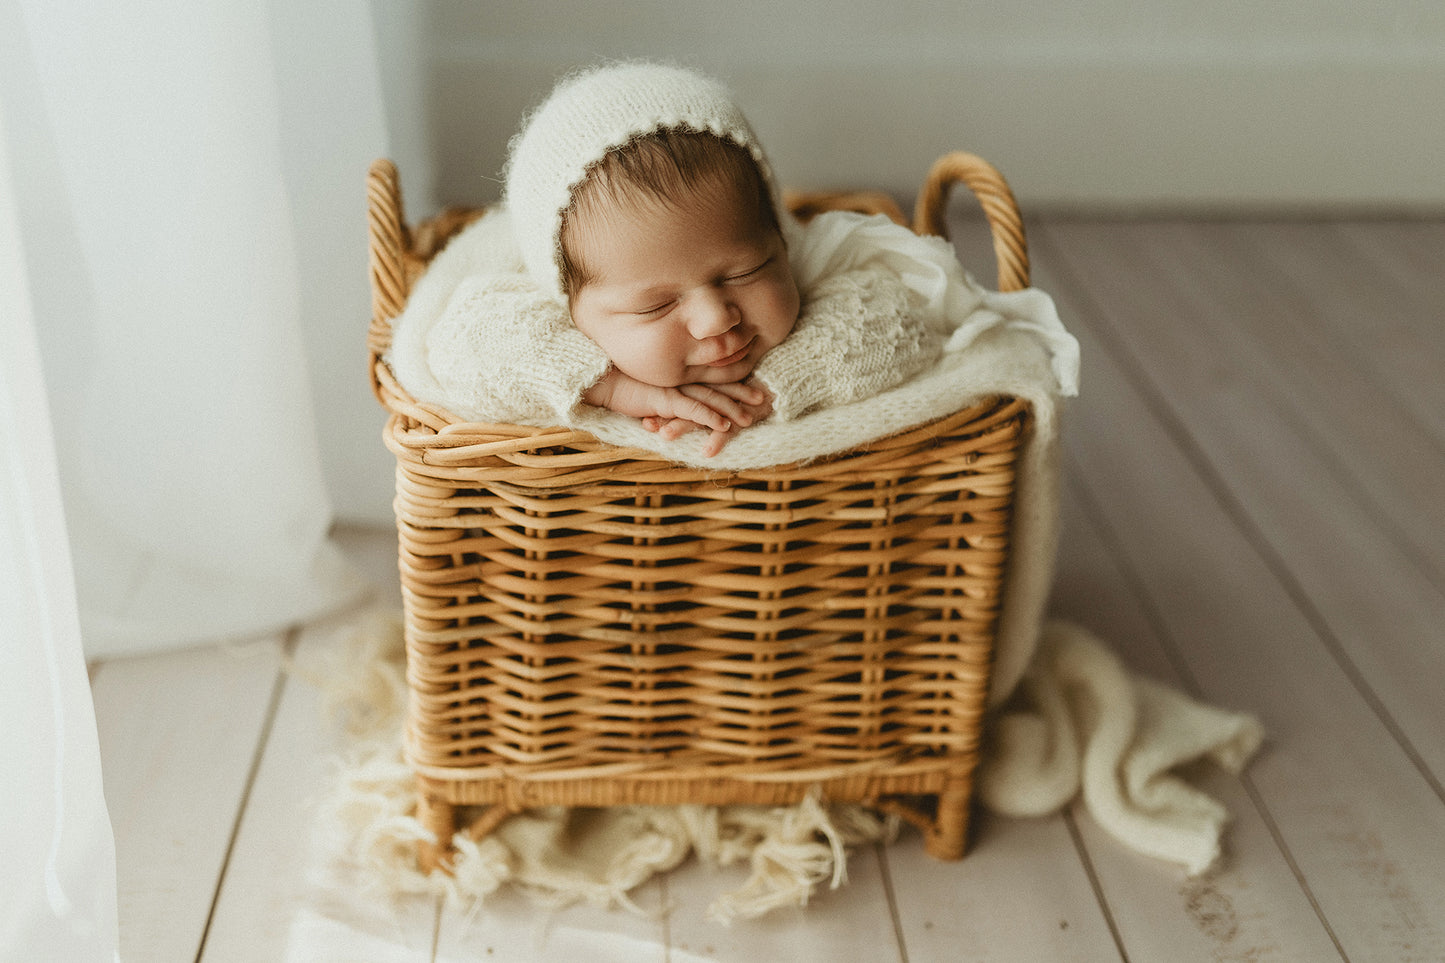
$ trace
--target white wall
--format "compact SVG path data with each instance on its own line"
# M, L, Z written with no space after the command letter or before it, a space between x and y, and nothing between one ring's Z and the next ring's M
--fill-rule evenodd
M432 178L443 203L495 198L506 143L523 111L544 95L559 72L608 56L668 57L715 73L732 85L787 183L801 185L869 184L909 193L937 153L961 147L986 155L1005 171L1026 207L1359 208L1445 207L1445 179L1438 159L1445 153L1445 4L1433 0L1018 0L1007 4L977 0L848 0L622 0L582 3L565 0L413 0L423 44L421 93L434 168L414 176Z

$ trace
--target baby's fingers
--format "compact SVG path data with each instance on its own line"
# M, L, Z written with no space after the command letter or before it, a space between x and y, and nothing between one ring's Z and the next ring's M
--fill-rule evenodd
M708 429L694 422L681 418L669 418L650 417L642 419L644 427L650 431L669 441L675 441L691 431L698 430L709 431L708 438L704 440L701 452L704 457L711 457L719 453L726 443L736 432L736 428L720 429Z
M640 419L645 430L659 435L666 440L675 440L692 431L697 430L709 431L714 430L684 418L675 418L655 416L651 416Z
M734 416L743 412L737 404L719 393L706 391L705 386L685 385L676 389L675 403L671 411L665 412L664 416L688 421L701 428L709 430L728 430L732 427Z
M736 384L714 385L697 383L680 386L680 392L717 417L718 421L686 415L705 427L726 431L735 425L745 427L753 424L756 419L754 406L735 397L727 389L738 389L747 390L744 386Z
M741 411L731 415L734 421L744 427L761 422L773 413L773 394L755 379L751 378L744 382L727 383L711 386L736 401Z
M756 382L750 379L749 381L714 384L706 385L713 390L719 392L748 407L756 407L771 400L770 394Z
M710 430L706 427L684 418L677 418L673 419L660 420L658 432L662 437L668 440L675 440L694 430Z
M704 457L711 458L720 452L728 440L735 432L731 430L725 431L712 431L703 444L702 453Z

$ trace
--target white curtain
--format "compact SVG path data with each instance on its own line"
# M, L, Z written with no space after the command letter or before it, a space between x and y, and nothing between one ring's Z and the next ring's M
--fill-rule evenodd
M356 403L367 404L361 353L365 283L361 179L370 156L385 147L366 8L356 3L258 4L242 0L102 2L0 0L10 11L0 29L20 217L55 430L87 654L93 658L254 634L288 625L334 606L352 587L346 567L326 540L332 512L322 476L301 306L307 299L316 326L327 320L326 291L357 312L354 340L313 361L322 372L345 359L354 373ZM335 73L336 53L360 29L368 69L359 83ZM296 109L344 86L356 87L326 117ZM300 278L302 262L349 276ZM343 195L355 217L338 219L335 200ZM353 252L349 266L330 256L337 249Z
M0 873L4 879L4 898L0 900L0 960L113 960L117 943L116 861L113 840L102 794L98 743L80 638L58 478L32 320L28 286L21 260L13 185L5 155L0 152L0 732L0 770L6 783L0 795ZM8 132L4 113L0 113L0 139Z
M376 432L381 416L365 387L364 336L367 309L363 178L368 161L387 151L370 9L362 0L262 0L0 0L0 307L4 308L0 366L0 719L9 733L0 767L7 781L0 810L0 959L112 959L115 945L115 866L84 661L258 635L309 619L354 599L363 585L328 540L334 501L373 499L341 488L350 474L360 492L384 491L391 479L363 477L387 459ZM351 433L327 443L330 452L371 445L378 454L339 464L328 493L317 424L328 420ZM366 414L317 414L362 405Z

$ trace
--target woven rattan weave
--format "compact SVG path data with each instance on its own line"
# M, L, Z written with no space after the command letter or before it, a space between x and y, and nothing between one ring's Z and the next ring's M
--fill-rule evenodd
M842 456L796 465L725 474L676 466L649 452L613 447L577 430L466 422L409 397L384 362L391 324L426 261L473 215L456 211L413 229L405 224L395 166L378 160L368 180L374 308L369 338L374 389L390 415L384 438L397 457L396 506L408 663L407 755L418 779L419 817L443 842L421 852L424 866L445 865L459 806L480 806L469 830L483 835L510 813L542 805L792 803L815 791L830 801L862 801L898 813L923 828L930 853L943 859L962 856L1008 548L1016 458L1029 422L1026 405L1000 397ZM1001 290L1027 286L1028 267L1021 223L1011 193L993 168L970 154L951 154L934 166L920 196L915 229L940 235L949 185L962 180L978 195L993 230ZM899 215L890 200L875 195L793 195L793 209L806 213L841 205Z

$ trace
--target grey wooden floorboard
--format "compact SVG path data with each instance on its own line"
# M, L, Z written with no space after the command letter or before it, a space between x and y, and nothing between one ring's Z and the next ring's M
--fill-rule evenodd
M1179 372L1123 368L1097 334L1111 305L1074 302L1066 296L1059 301L1080 336L1089 366L1082 399L1071 410L1065 445L1122 554L1147 594L1159 624L1207 702L1252 710L1264 718L1271 744L1246 777L1273 834L1348 960L1432 959L1445 955L1445 933L1429 911L1445 897L1445 808L1426 777L1320 634L1317 622L1265 558L1263 545L1208 461L1211 452L1187 434L1187 413L1168 412L1168 401L1151 379L1177 376ZM1137 414L1163 406L1159 419Z
M1439 374L1445 367L1445 336L1439 323L1445 302L1428 284L1403 283L1342 241L1341 235L1310 223L1289 222L1224 223L1199 226L1194 232L1204 243L1234 253L1237 263L1253 266L1288 298L1311 308L1303 334L1327 340L1395 407L1434 434L1437 450L1445 447L1445 381ZM1445 258L1445 244L1432 246L1435 258Z
M1352 265L1373 272L1397 295L1428 306L1427 311L1408 310L1397 316L1399 321L1414 328L1420 336L1433 344L1436 359L1445 348L1441 341L1441 312L1445 307L1445 273L1440 269L1445 260L1445 220L1395 220L1340 221L1321 225L1317 233L1331 242L1342 242Z
M1072 270L1067 273L1091 306L1083 317L1173 425L1173 433L1220 496L1231 501L1231 517L1254 540L1282 584L1294 595L1318 634L1407 752L1418 760L1438 794L1445 769L1445 717L1439 710L1438 692L1445 683L1445 650L1434 643L1445 620L1445 594L1381 526L1365 495L1346 481L1348 467L1310 442L1310 423L1295 407L1304 390L1296 383L1275 384L1259 376L1254 352L1214 330L1207 318L1216 302L1193 286L1193 278L1206 271L1211 252L1178 240L1183 231L1144 225L1110 230L1059 228L1047 234ZM1271 300L1235 297L1230 315L1242 325L1272 323ZM1186 252L1195 271L1161 269L1162 264L1184 265ZM1445 473L1445 451L1435 455L1433 473ZM1348 391L1342 371L1338 391Z
M1299 884L1288 858L1271 835L1267 812L1260 812L1246 784L1213 767L1199 766L1193 776L1203 789L1228 806L1232 817L1224 842L1224 857L1217 868L1201 878L1190 878L1179 868L1129 851L1098 828L1079 805L1075 807L1080 835L1123 943L1133 960L1210 961L1221 959L1264 959L1307 963L1338 958L1328 930L1311 905L1309 892ZM1167 628L1152 609L1152 598L1085 503L1088 480L1070 476L1064 488L1062 548L1052 608L1056 615L1088 627L1134 672L1199 696L1186 659L1171 649Z
M1445 579L1445 486L1445 447L1401 399L1414 397L1413 387L1398 388L1367 362L1372 355L1337 334L1329 320L1338 299L1333 293L1293 284L1243 242L1263 227L1164 222L1139 224L1060 224L1042 237L1057 238L1104 312L1110 334L1159 375L1161 387L1177 395L1187 387L1194 392L1195 431L1202 433L1221 425L1237 438L1260 429L1261 418L1277 420L1296 443L1307 448L1370 517L1367 523L1392 539L1438 583ZM1199 399L1204 392L1239 405L1226 425ZM1228 473L1232 463L1221 455L1218 468ZM1223 450L1217 436L1202 440Z

